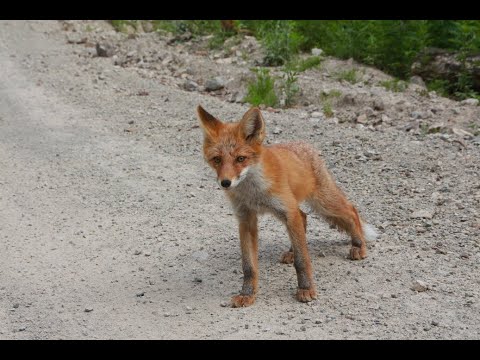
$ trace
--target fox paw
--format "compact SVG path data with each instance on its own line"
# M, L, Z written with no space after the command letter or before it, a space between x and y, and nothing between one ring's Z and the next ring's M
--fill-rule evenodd
M352 246L350 250L349 258L352 260L359 260L363 259L367 256L365 247L358 247Z
M255 296L253 295L238 295L231 298L231 305L233 308L246 307L253 305L255 301Z
M294 261L294 253L290 251L286 251L288 252L283 253L281 257L280 262L284 264L292 264Z
M303 302L309 302L314 300L317 299L317 295L315 289L298 289L297 291L296 298L298 301Z

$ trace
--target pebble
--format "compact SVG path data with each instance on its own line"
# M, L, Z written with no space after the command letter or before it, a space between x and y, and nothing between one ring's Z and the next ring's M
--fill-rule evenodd
M283 130L281 128L277 127L275 129L274 127L273 134L279 135L277 134L281 134Z
M96 52L97 56L102 57L112 57L114 54L114 48L110 44L106 44L96 43Z
M420 280L415 280L411 286L410 289L414 291L421 292L423 292L429 290L429 286L424 282Z
M361 114L361 115L357 117L356 122L360 124L366 124L367 122L367 115L365 114Z
M203 280L201 278L197 277L195 277L194 280L194 282L199 283L201 283Z
M301 326L300 329L302 331L306 331L306 327L305 326Z
M86 308L85 306L84 312L92 312L93 311L93 307L89 306L87 306Z
M207 80L205 84L205 90L208 91L213 91L221 89L225 87L225 80L222 79L224 78L219 77L215 77L215 78Z
M73 44L79 44L84 43L88 40L87 39L86 37L82 37L80 34L76 33L72 33L67 35L67 42Z
M323 50L319 48L312 48L311 50L311 54L314 56L321 56L323 52Z
M135 250L134 255L139 255L143 252L141 250Z
M419 210L415 211L411 214L410 218L414 219L417 218L421 218L432 219L434 215L434 211L430 210L422 209L424 210Z
M195 91L199 89L199 85L194 81L190 80L185 80L185 82L183 84L183 88L188 91Z
M313 112L309 115L313 118L320 118L324 115L320 112L316 111Z

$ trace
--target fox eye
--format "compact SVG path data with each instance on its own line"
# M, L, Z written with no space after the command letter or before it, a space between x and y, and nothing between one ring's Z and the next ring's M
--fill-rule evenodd
M217 156L213 158L213 162L216 164L220 164L221 160L221 157Z
M242 162L247 158L243 156L239 156L236 158L237 162Z

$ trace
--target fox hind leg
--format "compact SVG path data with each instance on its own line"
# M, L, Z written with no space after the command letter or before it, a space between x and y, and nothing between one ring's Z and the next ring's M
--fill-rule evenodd
M355 260L361 260L367 256L367 251L365 238L361 220L356 209L347 199L340 189L336 187L321 193L317 190L310 202L313 209L325 218L330 225L346 232L351 236L351 248L349 254L350 259Z

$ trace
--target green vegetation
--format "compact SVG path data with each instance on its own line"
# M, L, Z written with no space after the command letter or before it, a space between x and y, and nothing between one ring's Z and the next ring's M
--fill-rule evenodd
M283 76L283 87L285 102L285 107L289 107L294 105L297 95L300 89L297 83L298 72L294 70L290 69L286 69Z
M406 82L396 78L395 78L391 80L382 81L380 84L388 90L395 92L402 92L406 90L407 86L408 86Z
M311 68L315 68L320 66L320 65L323 60L324 59L318 56L312 56L305 59L303 59L293 58L287 65L286 63L286 67L293 69L298 72L303 72Z
M268 69L264 68L254 69L257 75L256 80L252 82L248 85L247 94L245 101L255 106L262 104L273 107L278 104L278 98L275 92L275 79L271 77Z
M342 92L340 90L334 89L327 92L323 91L320 95L320 100L323 102L331 99L340 97L342 94Z
M401 80L407 80L411 75L411 64L420 58L424 48L433 47L454 51L461 66L458 76L447 84L443 84L440 92L458 99L479 96L472 89L472 79L467 70L466 60L469 55L480 51L480 20L235 20L236 29L241 33L247 32L255 36L262 44L266 53L263 66L280 66L291 62L300 51L309 51L314 47L321 48L325 55L346 59L352 58L361 63L374 66ZM223 31L219 20L153 20L154 28L158 30L164 30L179 34L188 32L195 36L209 34L214 34L209 47L218 48L231 35ZM112 24L121 32L126 24L135 26L135 21L123 20L113 20ZM312 59L295 70L301 72L318 62ZM440 89L439 82L427 86Z
M356 69L352 69L348 70L342 71L336 73L335 76L338 80L344 80L352 84L359 82L359 77Z
M324 112L325 116L329 118L332 117L333 117L334 113L330 101L325 101L322 107L322 111Z

